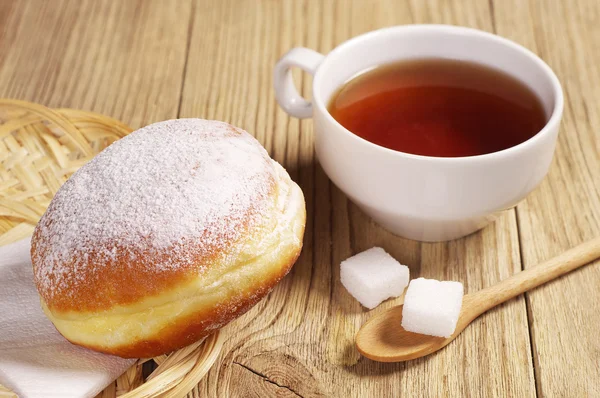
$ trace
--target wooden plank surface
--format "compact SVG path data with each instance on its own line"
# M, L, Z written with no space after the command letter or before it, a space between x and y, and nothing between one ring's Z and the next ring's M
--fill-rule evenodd
M192 1L178 0L178 7L171 7L168 0L154 1L135 0L131 1L60 0L36 1L0 0L0 96L38 102L51 107L69 107L93 111L117 118L136 128L155 121L177 117L183 74L186 58L189 16Z
M273 1L236 0L126 1L0 1L0 96L39 102L54 107L65 106L92 110L118 118L134 127L173 117L202 117L228 121L253 133L301 186L307 201L308 220L303 253L292 272L260 304L226 328L228 340L218 362L189 397L316 396L356 397L422 396L600 397L600 341L596 330L600 322L600 267L597 263L512 301L481 317L445 350L429 357L401 364L379 364L361 357L352 344L355 333L368 317L394 305L394 299L368 312L346 293L339 280L339 262L357 252L379 244L411 268L412 275L463 281L468 293L485 287L600 233L599 163L600 85L600 4L595 0L564 2L558 0L426 1L413 0ZM325 53L348 38L379 27L412 23L447 23L474 27L503 35L534 50L555 69L564 85L567 103L555 161L547 180L515 210L505 212L494 224L469 237L449 243L422 244L395 237L374 224L329 181L314 156L312 121L289 118L275 103L272 82L272 66L281 55L294 46L306 46ZM310 76L296 74L305 95L310 96Z
M597 65L600 60L600 4L595 2L532 1L524 8L519 0L508 2L496 2L496 23L499 33L526 45L543 57L555 71L562 83L565 94L565 110L554 162L549 175L537 190L517 207L518 223L520 229L522 261L524 267L530 267L600 233L600 161L600 69ZM538 395L552 397L600 397L600 338L597 331L600 321L600 262L591 265L527 294L527 299ZM522 20L532 22L522 25L516 24L513 18L515 9L521 9Z

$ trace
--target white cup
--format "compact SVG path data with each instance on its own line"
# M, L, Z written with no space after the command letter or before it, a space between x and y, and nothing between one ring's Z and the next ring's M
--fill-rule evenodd
M527 49L513 42L489 33L462 27L439 25L407 25L376 30L348 40L325 56L307 48L294 48L279 60L274 70L274 82L278 104L289 114L299 118L314 117L315 147L318 159L327 175L352 201L381 226L400 236L421 241L439 241L455 239L476 231L494 219L498 212L513 207L537 186L547 173L552 160L563 108L563 96L560 82L548 65ZM476 62L502 70L528 85L541 100L548 120L544 128L533 137L511 148L484 155L450 158L422 156L395 151L372 143L352 133L335 120L327 110L327 104L338 88L358 73L374 66L401 60L430 57L456 59ZM291 67L298 67L314 75L312 104L301 97L294 85L291 74Z

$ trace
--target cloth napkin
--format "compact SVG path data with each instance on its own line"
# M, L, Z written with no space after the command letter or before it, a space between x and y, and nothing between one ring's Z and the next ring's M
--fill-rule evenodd
M14 391L21 398L53 397L68 398L93 397L131 366L135 361L102 354L71 344L59 334L41 310L38 293L34 284L30 253L30 239L26 239L0 248L0 384Z

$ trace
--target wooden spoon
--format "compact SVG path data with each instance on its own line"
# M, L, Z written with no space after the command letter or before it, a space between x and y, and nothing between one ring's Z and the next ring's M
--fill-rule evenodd
M359 352L364 356L373 360L384 362L396 362L410 360L428 355L444 347L457 337L472 321L485 312L494 307L529 290L565 274L600 257L600 238L596 238L577 246L550 260L520 272L495 285L464 296L461 310L454 334L450 338L437 337L407 332L401 326L403 305L397 306L373 317L364 324L356 336L356 344Z

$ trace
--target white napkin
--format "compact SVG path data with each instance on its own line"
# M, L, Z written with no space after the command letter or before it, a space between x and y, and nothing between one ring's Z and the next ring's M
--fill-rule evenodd
M93 397L131 366L135 361L102 354L71 344L58 333L41 309L38 294L34 284L29 252L30 248L30 240L26 239L0 248L0 383L18 394L20 398L54 397L67 398Z

